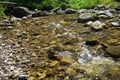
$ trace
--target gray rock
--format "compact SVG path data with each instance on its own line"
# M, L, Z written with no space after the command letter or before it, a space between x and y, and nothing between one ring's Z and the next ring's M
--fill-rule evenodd
M0 39L4 38L3 37L1 33L0 35Z
M112 22L111 24L116 27L120 27L120 24L117 22Z
M69 8L68 7L65 11L66 14L70 14L78 12L77 11L73 9Z
M98 18L95 14L91 13L82 13L84 14L80 14L78 18L78 22L81 23L85 22L98 20Z
M107 52L114 57L120 57L120 45L116 46L111 46L106 49Z
M60 9L62 8L58 7L51 10L51 11L55 13L59 10L62 10Z
M104 19L108 19L109 17L105 15L99 15L100 18Z
M106 10L105 13L107 16L112 17L113 17L113 14L108 10Z
M67 51L62 51L64 52L58 52L58 56L57 57L60 61L61 64L72 64L74 62L73 55L71 52Z
M93 24L93 21L90 21L85 24L89 26Z
M30 76L26 75L19 75L18 78L18 80L28 80L26 79Z
M105 10L109 9L107 6L103 5L98 5L93 9L98 10Z
M97 10L91 9L89 9L88 12L91 13L96 13Z
M13 16L13 17L10 18L10 22L13 23L15 23L18 19L17 18Z
M116 13L116 10L114 9L110 9L108 10L112 13Z
M42 11L35 11L37 12L33 12L32 17L40 17L42 15Z
M87 13L89 11L86 9L80 9L80 11L79 9L77 13L79 14L83 13Z
M32 13L28 8L19 6L20 7L17 7L13 8L13 15L16 17L20 17L21 18L28 15L32 14Z
M99 11L98 14L101 15L105 15L105 12L103 11Z
M95 21L94 23L93 21L92 28L95 30L99 30L103 29L103 26L101 22L99 21Z
M8 19L6 19L2 21L5 22L3 23L10 24L10 20Z
M56 14L60 15L65 13L65 11L64 11L60 9L61 10L57 10Z
M42 11L41 17L42 16L48 16L48 12L46 11Z
M113 15L109 10L105 10L103 11L99 11L98 14L101 15L105 15L109 17L113 17Z

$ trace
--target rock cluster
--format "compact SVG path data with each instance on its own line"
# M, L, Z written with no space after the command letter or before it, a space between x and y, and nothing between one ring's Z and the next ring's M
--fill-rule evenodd
M25 15L20 15L20 17L7 17L0 21L0 58L0 80L120 80L120 43L120 14L119 16L120 11L114 8L110 8L102 5L99 5L92 9L84 9L76 10L68 8L69 9L64 10L60 8L56 8L49 12L37 10L31 11L23 7L19 7L21 12L25 13Z

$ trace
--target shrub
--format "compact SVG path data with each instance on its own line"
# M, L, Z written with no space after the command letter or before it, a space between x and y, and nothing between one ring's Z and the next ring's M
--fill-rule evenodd
M5 16L4 11L5 10L0 4L0 18L4 17Z
M70 0L69 3L71 7L76 9L83 8L90 8L95 6L99 4L107 5L110 6L110 7L115 5L115 1L113 0Z

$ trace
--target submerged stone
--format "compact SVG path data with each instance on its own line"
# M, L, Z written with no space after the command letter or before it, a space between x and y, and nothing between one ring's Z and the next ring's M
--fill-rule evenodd
M106 49L106 50L111 56L116 57L120 57L120 45L116 46L111 46Z

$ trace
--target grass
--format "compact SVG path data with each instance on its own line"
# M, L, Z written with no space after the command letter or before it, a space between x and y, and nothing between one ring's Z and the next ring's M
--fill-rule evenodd
M4 12L4 8L0 5L0 18L4 17L5 16Z
M82 8L90 8L100 4L105 5L107 5L111 7L115 5L115 1L113 0L70 0L69 3L69 5L73 8L77 9Z

